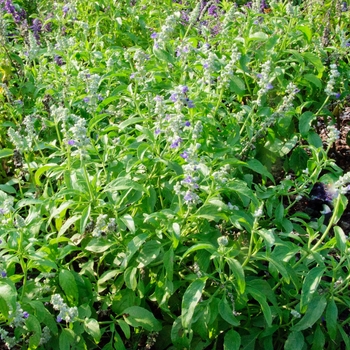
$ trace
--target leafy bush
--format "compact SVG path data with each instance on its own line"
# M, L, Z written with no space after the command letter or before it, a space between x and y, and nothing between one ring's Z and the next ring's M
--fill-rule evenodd
M100 1L38 2L0 1L0 123L0 156L3 166L0 175L0 337L9 348L38 349L296 349L337 349L350 347L347 326L350 300L348 290L349 248L346 233L337 225L347 205L348 173L344 174L329 154L339 135L339 117L349 92L349 12L345 3L330 1L295 4L272 1L239 6L229 1ZM327 135L321 138L319 124L326 126Z

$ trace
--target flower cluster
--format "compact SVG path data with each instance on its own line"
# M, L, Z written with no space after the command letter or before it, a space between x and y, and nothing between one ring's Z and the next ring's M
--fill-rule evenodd
M235 3L234 5L230 7L230 8L225 15L222 26L223 28L223 32L222 30L223 35L227 35L230 27L230 25L234 20L235 15L237 7L237 6Z
M345 186L350 182L350 172L347 172L347 173L340 177L334 184L334 189L342 194L346 194L350 189L349 186Z
M68 145L77 147L82 148L90 144L90 140L87 134L86 120L73 114L70 114L68 109L60 106L59 107L51 106L51 114L54 118L56 123L62 123L61 131L64 136L63 142Z
M336 125L332 124L334 125L328 125L327 128L328 134L327 141L326 141L328 145L332 145L335 141L339 139L340 135L340 131L336 128Z
M64 302L62 297L58 294L53 294L50 302L55 310L59 311L59 315L56 317L57 322L61 322L63 320L67 322L74 322L78 316L78 311L77 307L68 307L68 305Z
M183 107L186 106L189 108L194 108L194 102L187 97L187 93L189 90L187 86L185 86L179 85L181 86L177 86L171 93L170 99L174 104L175 110L179 113L181 113Z
M105 214L100 214L97 218L96 223L92 232L92 236L95 237L100 237L108 232L114 232L116 229L116 222L115 218L109 218L108 223L106 220L108 216Z
M273 89L273 85L271 83L273 79L270 74L271 68L271 61L269 60L262 64L261 67L261 73L257 74L258 81L258 85L260 88L257 94L257 103L260 107L262 101L261 100L264 95L270 90Z
M14 310L10 310L8 318L9 318L10 324L11 327L14 328L23 326L25 324L25 320L29 317L29 313L23 310L18 302L16 304L16 309Z
M185 160L187 164L183 165L184 179L180 181L178 181L174 187L175 194L183 196L183 199L186 204L190 206L202 202L196 192L200 188L198 183L199 179L197 173L199 169L199 161L198 157L197 152L201 144L192 144L189 148L180 155Z
M231 58L231 59L222 69L220 73L220 78L218 86L220 88L225 88L232 78L234 74L234 70L236 62L240 59L241 55L236 46L234 45L232 49Z
M216 67L218 59L216 55L213 52L209 51L208 54L207 58L201 60L202 65L203 69L203 77L200 81L205 84L210 86L212 84L213 80L213 73L217 71L217 67Z
M293 103L292 103L296 95L299 91L299 90L294 84L290 82L287 87L285 92L285 96L283 98L282 102L278 107L276 111L277 114L280 114L285 112L289 110L293 107Z
M26 24L26 11L22 9L18 10L16 10L16 9L12 1L12 0L5 0L1 2L0 1L0 5L2 2L4 5L4 9L7 13L11 14L16 24L21 24L19 23L25 22Z
M177 19L175 15L173 14L166 18L165 23L161 28L161 31L158 33L154 32L151 34L151 38L154 39L154 44L155 48L164 48L164 47L169 39L170 36L174 30L177 23Z
M329 80L325 89L325 93L329 96L335 96L336 94L334 91L334 87L336 83L335 78L339 77L340 75L340 73L338 72L336 64L331 64L330 67L330 73Z
M217 171L213 172L212 177L216 180L217 184L226 184L229 179L230 166L227 163L226 165L222 167Z
M17 150L21 153L32 150L34 145L37 134L35 130L34 124L37 119L33 115L29 115L24 118L23 123L24 127L25 135L22 135L20 131L17 131L10 127L8 131L8 135L10 140L14 145Z

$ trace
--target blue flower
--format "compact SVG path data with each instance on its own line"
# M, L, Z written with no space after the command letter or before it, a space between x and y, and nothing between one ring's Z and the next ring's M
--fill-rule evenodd
M158 36L159 35L155 32L154 31L151 35L152 40L153 39L156 39Z

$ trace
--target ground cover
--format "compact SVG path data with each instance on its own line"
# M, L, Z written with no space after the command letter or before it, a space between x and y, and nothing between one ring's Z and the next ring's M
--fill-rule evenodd
M0 336L3 348L24 349L332 349L349 349L349 259L347 195L350 176L347 155L349 140L346 120L349 90L349 11L347 2L331 1L280 2L182 1L32 1L0 0L0 273Z

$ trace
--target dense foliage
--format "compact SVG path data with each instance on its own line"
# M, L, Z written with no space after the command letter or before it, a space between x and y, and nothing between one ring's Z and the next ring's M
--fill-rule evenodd
M254 1L246 5L229 1L70 0L66 1L32 0L0 0L0 275L0 338L10 348L21 349L275 349L349 349L349 246L347 234L337 224L347 205L346 195L350 174L344 174L329 154L339 134L339 119L349 93L349 36L350 14L346 1L314 0L302 2Z

